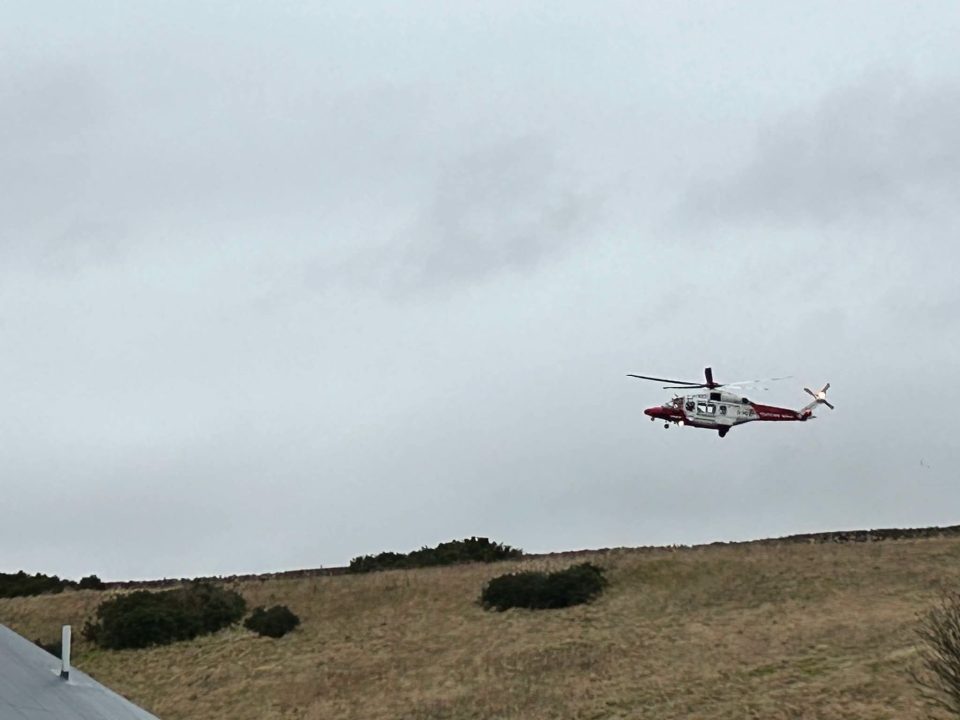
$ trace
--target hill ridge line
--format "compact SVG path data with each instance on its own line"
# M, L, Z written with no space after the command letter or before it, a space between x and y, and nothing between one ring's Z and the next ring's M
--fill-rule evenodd
M525 553L519 558L497 562L513 562L534 559L544 559L570 557L590 553L607 553L620 550L645 551L672 550L690 550L721 546L840 543L855 542L875 542L960 536L960 525L914 528L886 528L832 531L793 534L780 537L733 541L715 541L690 545L679 544L667 545L587 549L542 553ZM108 588L123 589L167 587L193 581L239 582L345 575L350 573L348 566L335 566L260 573L239 574L190 578L167 578L150 580L114 581L104 583Z

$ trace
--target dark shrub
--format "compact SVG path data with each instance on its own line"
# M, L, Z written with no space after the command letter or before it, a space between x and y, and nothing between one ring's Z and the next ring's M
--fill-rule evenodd
M37 646L42 648L52 655L58 658L61 658L62 648L62 644L61 639L51 643L44 643L39 638L34 641Z
M92 575L81 578L77 587L80 589L105 590L106 586L97 575Z
M379 570L396 569L408 567L408 555L389 551L387 552L382 552L375 556L370 555L360 556L352 559L349 566L349 571L353 573L358 573L369 572Z
M393 552L383 552L373 556L369 555L356 557L350 561L349 571L357 573L381 570L436 566L472 562L490 562L523 556L522 551L500 543L495 543L486 538L471 537L463 540L457 540L441 543L434 548L424 548L404 554Z
M563 570L550 573L531 571L509 574L492 579L484 588L480 600L485 609L494 609L501 611L514 607L534 609L546 609L561 608L588 602L601 593L607 583L601 568L590 563L583 563Z
M87 623L83 632L85 637L102 647L111 649L136 648L165 644L175 641L195 637L197 633L196 623L192 623L176 598L177 590L160 593L141 590L103 602L97 609L97 623Z
M22 571L15 574L0 573L0 597L8 598L22 596L29 596L50 593L61 593L64 588L73 584L69 581L60 580L57 576L47 576L40 573L31 576Z
M196 582L191 584L183 594L182 603L187 613L198 628L198 634L210 634L239 621L246 612L246 603L242 596L235 592L226 590L218 586L203 582Z
M100 646L109 649L140 648L194 638L199 635L212 633L240 620L245 613L246 603L238 593L202 582L197 582L178 589L158 592L138 591L102 602L97 609L95 622L87 622L83 632L85 637Z
M274 638L279 638L291 631L300 624L300 620L287 606L276 606L266 609L262 606L254 609L251 615L244 622L244 626L262 636L268 636Z
M918 651L919 668L915 667L911 670L912 679L919 687L924 698L931 706L947 713L951 717L960 717L960 593L948 593L941 598L940 602L922 617L917 632L922 644Z

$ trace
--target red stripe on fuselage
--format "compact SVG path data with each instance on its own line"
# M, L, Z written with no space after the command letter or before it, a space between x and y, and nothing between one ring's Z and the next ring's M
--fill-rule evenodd
M791 409L764 405L756 403L750 403L758 415L758 419L764 421L797 421L802 419L800 415L797 411Z

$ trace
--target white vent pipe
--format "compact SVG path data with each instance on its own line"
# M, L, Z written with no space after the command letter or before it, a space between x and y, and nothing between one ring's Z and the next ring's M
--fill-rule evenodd
M69 680L70 668L71 631L71 625L63 625L62 630L61 655L62 665L60 676L62 680Z

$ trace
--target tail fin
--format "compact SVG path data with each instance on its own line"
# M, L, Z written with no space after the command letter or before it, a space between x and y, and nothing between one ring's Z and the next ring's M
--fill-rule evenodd
M800 415L805 418L813 417L812 410L819 405L825 405L832 410L836 408L830 402L826 400L826 392L830 387L830 383L826 383L818 392L814 392L805 387L804 391L811 395L815 400L800 410Z

